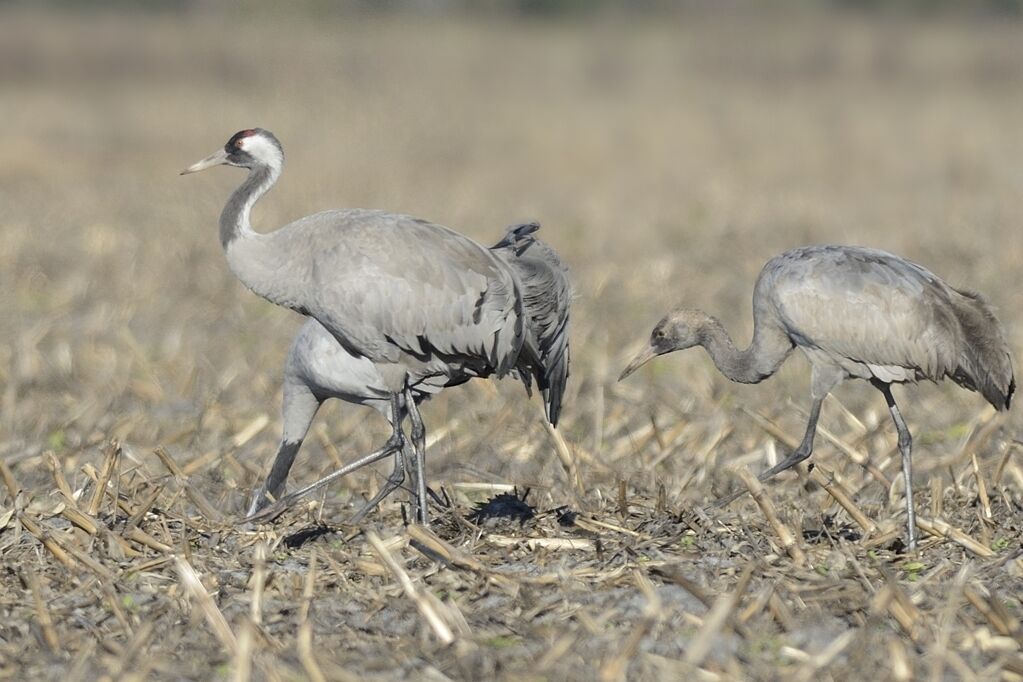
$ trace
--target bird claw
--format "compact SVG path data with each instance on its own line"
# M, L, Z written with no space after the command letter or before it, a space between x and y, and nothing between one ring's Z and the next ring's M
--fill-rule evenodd
M275 502L267 504L256 510L250 509L248 515L239 522L239 525L248 526L259 523L264 523L272 521L276 519L294 503L299 498L291 499L293 496L285 496Z
M722 509L749 492L747 489L743 489L719 498L711 502L705 509Z

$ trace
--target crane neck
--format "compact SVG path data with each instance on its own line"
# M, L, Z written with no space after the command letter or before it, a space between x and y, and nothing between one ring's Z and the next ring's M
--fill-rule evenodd
M237 239L249 239L260 236L250 228L250 214L252 207L276 182L281 172L280 166L260 165L251 169L244 183L233 192L221 214L220 221L220 237L222 245L225 250Z
M220 237L230 269L246 287L272 303L296 310L305 309L304 296L308 289L301 277L301 269L296 267L289 249L281 247L280 230L263 234L253 231L250 224L251 207L276 183L281 171L280 166L262 165L252 169L244 182L230 197L220 217Z
M762 381L775 373L793 348L793 344L784 331L755 317L753 339L746 349L738 349L732 339L719 320L708 315L700 327L698 332L699 342L705 349L721 373L734 382L752 384Z

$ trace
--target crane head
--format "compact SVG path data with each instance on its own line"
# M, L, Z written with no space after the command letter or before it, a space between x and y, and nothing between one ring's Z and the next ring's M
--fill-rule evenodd
M276 137L269 131L259 128L241 130L234 134L224 146L209 156L182 170L181 175L197 172L219 165L226 165L254 169L260 167L266 167L279 171L283 164L284 156L282 147Z
M619 382L655 357L678 350L684 350L701 344L701 332L707 316L700 311L681 308L670 313L660 320L651 332L649 342L632 360L620 375Z

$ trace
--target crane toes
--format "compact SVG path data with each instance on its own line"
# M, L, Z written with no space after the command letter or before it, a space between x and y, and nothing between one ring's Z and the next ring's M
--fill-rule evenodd
M283 489L279 491L277 495L274 495L268 491L265 483L255 490L251 496L246 514L246 518L252 517L275 502L280 499Z

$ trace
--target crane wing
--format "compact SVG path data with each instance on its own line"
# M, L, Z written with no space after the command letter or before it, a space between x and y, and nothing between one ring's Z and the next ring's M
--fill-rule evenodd
M774 280L773 300L782 321L797 345L822 351L855 376L874 377L887 382L928 378L936 380L954 372L958 364L961 332L950 299L950 290L940 279L922 267L881 251L848 247L816 247L785 254L781 262L765 268L765 274Z
M344 346L375 361L396 361L402 351L425 358L434 355L456 356L478 371L506 373L514 364L522 339L521 299L515 278L506 265L473 241L446 228L411 217L374 211L340 211L317 215L343 234L317 241L331 246L311 254L310 291L308 313L325 325Z
M491 249L498 254L514 269L521 283L529 342L536 357L525 363L527 389L530 375L534 378L543 395L548 422L556 426L569 371L569 340L568 335L571 288L567 270L554 250L531 235L539 229L538 223L528 223L510 228L506 236Z

